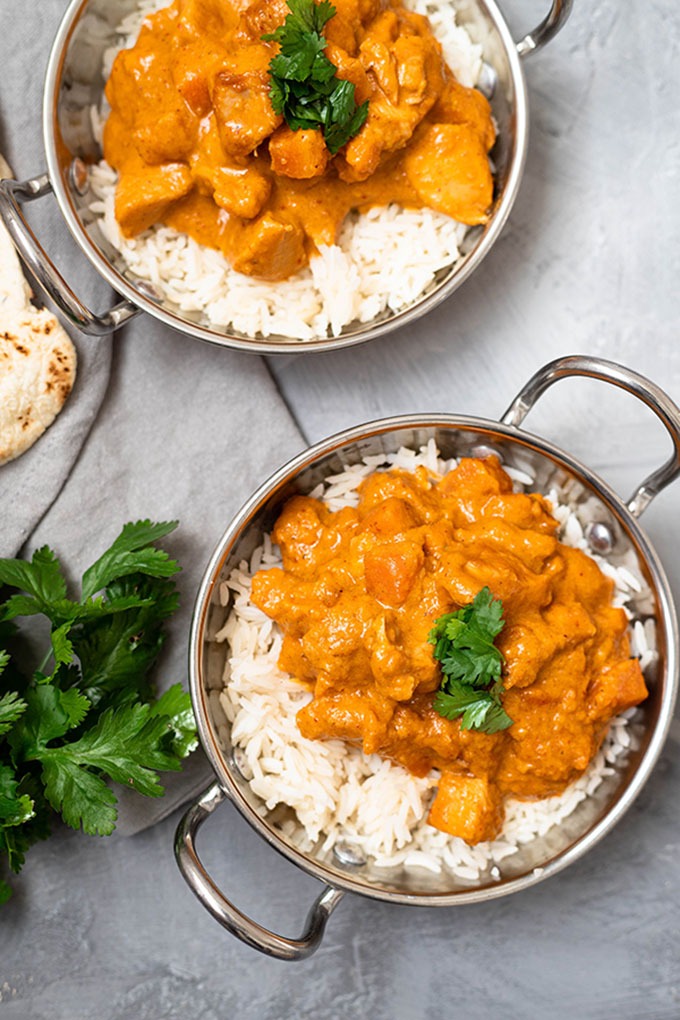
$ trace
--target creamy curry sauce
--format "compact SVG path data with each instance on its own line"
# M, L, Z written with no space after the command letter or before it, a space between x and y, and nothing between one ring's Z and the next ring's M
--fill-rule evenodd
M282 24L289 10L284 0L178 0L146 19L135 46L118 53L105 91L112 109L104 133L104 157L119 173L115 210L122 233L131 238L160 221L223 253L238 272L270 280L284 280L306 265L318 245L334 244L347 212L395 202L408 207L430 207L469 225L486 222L494 188L487 154L494 142L495 132L488 102L478 91L460 86L446 64L426 18L406 10L395 0L332 0L337 12L325 27L326 55L337 68L337 77L354 82L356 103L369 102L368 118L360 132L332 157L319 130L292 131L274 112L269 97L269 63L280 47L260 38Z
M283 567L258 572L253 579L252 601L279 624L284 634L279 666L313 690L314 699L297 714L299 729L307 738L340 738L392 759L417 776L441 769L441 781L428 819L434 826L473 843L496 837L502 825L504 797L537 798L558 794L586 769L614 715L642 701L648 695L638 661L630 657L626 614L612 605L613 583L583 551L560 544L550 505L541 495L513 493L511 481L496 459L469 459L437 482L422 467L414 474L397 471L374 474L362 483L358 508L332 512L317 499L297 495L286 504L272 533L282 552ZM427 636L439 616L469 603L485 585L503 602L505 626L496 642L503 654L503 705L514 725L493 735L467 730L437 714L431 705L441 677Z

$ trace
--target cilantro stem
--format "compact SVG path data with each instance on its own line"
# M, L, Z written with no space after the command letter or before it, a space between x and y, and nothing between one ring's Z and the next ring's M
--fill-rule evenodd
M44 657L40 663L38 667L38 673L44 673L45 669L50 661L53 657L53 651L51 647L46 653Z

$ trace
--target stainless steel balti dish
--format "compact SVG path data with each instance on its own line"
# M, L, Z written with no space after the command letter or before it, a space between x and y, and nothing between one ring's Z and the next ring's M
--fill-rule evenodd
M499 421L469 417L430 415L391 418L359 426L321 442L285 465L256 492L228 527L207 568L197 598L190 642L190 686L201 740L217 781L188 809L177 831L176 852L180 869L195 894L221 924L252 947L281 959L301 959L317 949L329 916L346 891L401 904L444 906L483 901L517 892L556 874L591 848L616 824L638 795L660 753L671 720L678 682L678 626L671 593L662 565L637 520L653 498L680 473L680 410L654 383L616 364L587 357L570 357L546 365L524 387ZM570 502L578 507L593 549L605 554L615 567L631 556L650 589L658 655L654 669L646 675L651 694L636 713L637 746L611 776L565 820L503 861L501 880L486 874L476 881L463 881L445 873L436 875L419 868L378 868L345 860L331 850L306 852L278 827L280 815L260 816L258 801L241 774L228 737L228 725L208 693L222 685L225 651L208 637L223 625L228 610L219 605L218 588L242 559L247 560L273 525L286 499L296 492L310 492L322 479L360 461L364 456L397 451L402 446L419 447L433 437L445 458L496 452L506 466L520 467L535 476L534 490L547 491L551 486L568 487ZM583 376L608 382L639 398L661 419L673 441L671 459L644 481L626 502L586 466L555 445L522 429L523 420L545 390L559 379ZM211 880L196 852L196 835L201 825L224 800L229 800L270 846L325 885L311 909L305 932L298 938L286 938L267 930L243 914Z
M72 0L61 24L49 59L44 93L43 126L47 171L23 182L9 181L0 182L0 212L28 268L67 319L88 335L102 335L112 332L142 310L189 336L225 346L257 353L287 352L300 342L281 336L257 338L213 326L200 314L184 312L158 295L148 283L137 279L88 213L88 165L101 159L101 152L93 133L90 110L101 105L103 89L102 58L104 51L120 42L115 28L136 6L135 0ZM500 134L492 155L496 170L496 195L488 224L468 232L464 257L452 268L442 271L433 286L413 304L398 313L385 313L373 322L349 324L338 337L305 341L302 350L327 350L364 342L414 320L448 296L471 274L495 242L514 204L524 167L528 135L527 97L522 58L539 49L561 28L568 16L573 0L554 0L543 22L516 44L494 0L455 0L456 17L476 42L482 45L485 62L482 86L490 98ZM112 308L98 315L83 305L42 248L22 213L23 204L53 193L62 214L77 243L98 272L123 299Z

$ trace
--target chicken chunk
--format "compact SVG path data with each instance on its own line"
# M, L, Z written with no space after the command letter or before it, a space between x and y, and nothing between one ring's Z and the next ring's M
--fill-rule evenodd
M217 205L231 215L247 219L254 219L263 210L271 191L271 181L253 166L243 167L216 167L212 175L213 199Z
M282 221L270 212L249 223L233 221L228 224L228 255L235 271L269 280L286 279L308 263L304 242L304 232L297 224Z
M224 36L235 27L238 22L238 12L237 5L226 3L222 0L179 0L179 30L185 38L195 37L200 38L220 36Z
M329 43L325 51L327 57L336 68L336 76L341 80L350 81L355 87L354 97L357 105L371 99L373 90L364 66L358 58L353 56L343 47Z
M351 55L355 54L358 48L356 34L355 30L351 22L338 13L336 8L336 13L328 22L324 28L324 36L329 43L341 48ZM334 64L335 62L327 51L327 55Z
M246 10L244 19L247 32L255 40L260 40L264 34L272 33L278 27L283 24L290 11L286 0L255 0Z
M427 126L404 157L404 164L409 181L424 204L465 224L472 225L486 222L493 197L493 181L486 152L475 129L468 124L438 124Z
M117 55L105 93L111 105L121 111L121 124L126 128L141 159L148 164L155 165L183 160L191 150L198 131L198 119L178 91L173 78L172 59L165 49L143 48L140 43L141 53L134 50L123 50Z
M468 124L476 131L485 150L489 152L495 142L496 132L488 100L476 89L467 88L459 84L453 77L449 77L445 87L431 111L431 119L437 123Z
M385 0L333 0L333 4L338 15L352 25L368 25L380 12L384 6Z
M436 796L428 816L428 823L434 827L451 835L459 837L471 844L494 839L500 830L503 816L502 799L498 789L483 779L460 775L450 772L444 772L441 777Z
M115 202L115 216L125 237L132 237L162 220L165 214L174 203L188 194L192 187L192 178L189 170L184 164L169 164L161 166L147 168L141 172L128 172L121 175L117 186Z
M361 64L377 86L370 99L367 121L357 135L349 141L344 153L344 161L338 165L341 178L349 182L366 180L379 166L382 156L400 149L408 144L416 129L433 105L443 82L443 65L440 48L434 39L409 34L399 35L400 26L393 12L388 11L378 19L380 30L367 36L360 48ZM397 36L395 41L389 41L390 34Z
M378 538L390 538L398 536L422 523L414 507L404 500L394 496L390 496L375 507L363 518L362 529L371 532Z
M638 660L630 659L602 672L595 680L589 692L589 704L592 717L605 720L638 704L645 699L648 693L644 678Z
M216 74L212 88L212 99L218 131L225 152L234 157L243 157L253 152L282 122L282 117L274 112L269 96L268 53L263 47L250 47L241 53L242 60L234 61L235 67L223 69ZM261 55L250 53L255 49L264 51L265 59L263 67Z
M173 69L173 76L177 90L192 111L201 118L211 111L211 102L210 89L207 77L204 70L195 68L191 63L179 62Z
M190 160L190 169L201 192L211 197L218 207L231 215L251 220L260 214L271 192L271 181L265 170L263 162L254 159L240 160L226 156L221 144L214 116L210 115L204 122L199 143Z
M406 600L422 568L424 560L422 548L411 540L393 541L388 545L379 545L367 551L364 562L366 591L382 605L394 607L402 605Z
M269 149L272 170L277 174L296 179L309 179L323 175L330 156L321 131L303 129L295 131L283 124L270 138Z

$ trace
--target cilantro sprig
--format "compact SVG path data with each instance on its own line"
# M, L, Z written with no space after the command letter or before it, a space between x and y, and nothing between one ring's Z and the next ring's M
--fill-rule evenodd
M491 734L510 727L512 721L502 707L501 696L504 692L501 676L503 655L493 642L504 626L502 601L494 598L488 587L484 587L470 604L458 610L440 617L429 635L429 641L435 646L433 655L440 662L443 675L439 691L435 695L433 706L439 714L451 720L460 719L461 729L476 730Z
M110 781L154 798L164 795L158 772L180 770L182 760L197 744L190 697L177 683L156 699L150 673L165 640L164 623L179 605L173 577L181 568L156 543L176 528L176 523L137 522L126 524L113 544L83 575L80 598L71 598L60 562L47 546L36 551L30 561L0 558L0 585L11 590L0 606L0 862L18 874L32 843L48 836L56 813L70 826L90 834L105 835L112 833L117 819L116 796ZM23 634L16 622L20 617L43 619L50 629L46 654L35 668L23 669L23 662L31 658L30 639L35 630ZM8 882L0 877L0 904L12 893Z
M270 97L274 111L283 116L291 130L319 129L323 132L326 145L333 156L361 129L368 115L368 100L358 106L355 99L355 87L352 82L337 78L337 67L324 55L327 42L322 33L324 26L335 15L335 8L326 0L317 4L312 0L288 0L289 13L282 25L273 32L262 36L263 40L279 42L280 51L270 62Z

